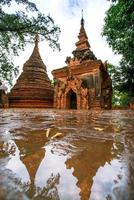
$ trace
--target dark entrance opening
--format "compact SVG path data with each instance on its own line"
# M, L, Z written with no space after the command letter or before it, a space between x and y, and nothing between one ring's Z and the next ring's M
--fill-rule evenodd
M68 107L70 109L77 109L77 99L75 91L74 93L73 90L70 90L68 94L68 101L67 99L68 103L67 101Z

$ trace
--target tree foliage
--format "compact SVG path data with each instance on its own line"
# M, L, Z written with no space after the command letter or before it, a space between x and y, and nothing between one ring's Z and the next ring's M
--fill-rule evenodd
M119 91L126 92L130 96L134 96L134 1L130 0L117 0L116 2L112 4L109 10L107 11L105 20L105 24L103 28L103 36L106 36L106 39L108 43L112 48L114 52L122 55L122 59L119 67L115 69L116 83L117 86Z
M112 79L113 94L112 97L112 105L114 106L118 106L118 105L122 106L126 106L129 105L130 101L130 96L128 95L128 91L126 92L125 93L123 89L123 93L120 89L120 86L123 84L120 82L120 78L121 68L120 66L116 66L111 64L107 64L107 68L110 75Z
M42 40L46 39L49 43L50 47L54 49L60 49L58 41L60 30L58 26L56 26L52 18L48 15L46 16L39 11L34 3L33 3L28 0L0 0L0 78L3 79L7 80L11 85L14 75L16 75L18 71L18 68L14 66L13 62L12 61L14 56L18 55L19 51L24 49L27 43L29 43L33 42L33 39L37 33L40 35ZM17 11L14 13L10 13L10 14L4 11L4 7L5 5L10 7L14 1L19 5L22 4L25 6L25 11Z

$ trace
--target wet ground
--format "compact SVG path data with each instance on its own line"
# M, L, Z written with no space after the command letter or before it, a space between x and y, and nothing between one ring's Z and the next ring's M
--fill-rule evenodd
M108 200L134 200L134 112L129 110L127 111L75 111L60 110L22 109L10 109L8 110L0 110L0 199L15 200L26 200L30 199L35 200Z

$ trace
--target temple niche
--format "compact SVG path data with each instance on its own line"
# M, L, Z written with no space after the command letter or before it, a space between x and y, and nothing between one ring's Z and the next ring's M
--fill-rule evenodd
M48 76L46 67L41 58L39 51L38 45L39 39L37 34L35 41L35 46L32 54L28 60L24 65L23 67L23 71L17 80L16 84L15 84L8 95L9 99L9 106L12 107L28 107L28 108L32 107L52 108L53 106L53 98L54 90L52 86Z
M67 56L66 61L67 66L52 71L54 78L54 83L55 87L54 92L54 108L63 109L111 109L112 89L112 82L110 77L108 73L106 63L104 65L101 60L97 60L94 54L91 50L87 35L85 31L84 24L84 20L82 16L80 31L78 37L78 42L76 42L76 49L72 52L73 58Z

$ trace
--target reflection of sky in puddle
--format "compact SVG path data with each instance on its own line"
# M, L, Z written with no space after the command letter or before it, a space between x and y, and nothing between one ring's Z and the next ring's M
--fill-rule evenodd
M26 167L22 162L20 159L20 152L17 146L13 140L10 140L8 143L8 150L9 152L11 148L14 148L15 152L12 154L14 155L10 154L10 159L7 165L6 164L6 168L12 170L19 179L21 179L22 183L30 183L30 178Z
M54 174L52 175L57 175L59 172L60 176L58 188L58 192L61 200L62 199L74 199L78 200L79 198L79 189L76 185L77 179L72 175L73 171L71 168L71 170L67 170L65 165L66 157L64 156L60 156L56 154L52 154L51 152L51 148L52 147L48 146L45 148L46 150L45 156L46 155L42 161L37 171L35 180L36 186L42 188L46 185L46 181L48 180L52 173Z
M115 159L111 161L110 164L106 162L104 166L99 168L96 174L93 178L93 184L91 188L91 192L90 199L93 200L100 200L108 198L108 197L112 199L117 199L117 195L118 195L117 193L115 198L113 192L115 187L123 187L127 180L125 178L125 172L126 171L122 170L122 164L119 160ZM120 193L119 196L118 200L121 198ZM123 192L122 190L122 194L123 196Z

